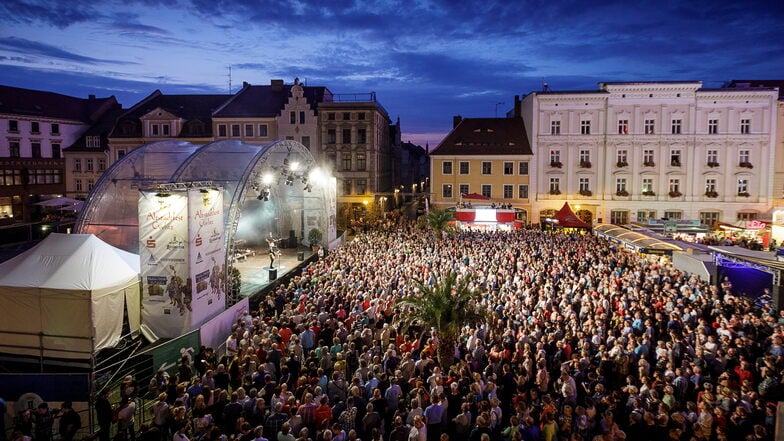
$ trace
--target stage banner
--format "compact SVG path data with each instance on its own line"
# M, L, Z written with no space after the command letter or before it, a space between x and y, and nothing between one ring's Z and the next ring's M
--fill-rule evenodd
M188 268L188 200L186 192L172 192L142 191L139 200L139 222L140 258L142 282L142 332L151 342L161 338L173 338L190 331L191 283Z
M193 294L189 310L191 314L190 321L192 330L217 315L225 309L226 296L224 290L226 277L223 202L223 191L219 189L188 189L189 254L190 272L192 280Z
M204 324L200 328L200 337L201 345L215 349L217 354L224 354L222 347L225 343L227 337L232 331L233 326L238 323L238 319L246 316L250 307L248 298L244 297L243 299Z

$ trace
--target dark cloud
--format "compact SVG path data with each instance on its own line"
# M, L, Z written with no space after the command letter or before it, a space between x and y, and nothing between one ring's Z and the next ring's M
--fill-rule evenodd
M27 55L35 55L50 58L92 65L110 63L123 65L136 64L128 61L98 59L77 54L43 43L15 37L0 38L0 50Z
M44 0L3 0L0 4L0 22L8 22L25 24L36 23L43 23L59 28L65 28L78 23L92 21L101 16L100 12L96 8L100 3L89 0L50 1Z

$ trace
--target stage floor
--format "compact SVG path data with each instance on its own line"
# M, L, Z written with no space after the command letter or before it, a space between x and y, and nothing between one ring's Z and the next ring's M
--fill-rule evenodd
M267 248L250 248L251 253L245 257L234 262L234 267L238 269L242 275L242 288L240 294L243 297L248 297L258 292L275 280L269 279L269 270L270 260ZM274 267L277 271L277 279L281 277L303 265L314 253L309 249L302 247L297 248L284 248L278 249L281 253L274 263ZM298 261L298 252L304 252L304 261Z

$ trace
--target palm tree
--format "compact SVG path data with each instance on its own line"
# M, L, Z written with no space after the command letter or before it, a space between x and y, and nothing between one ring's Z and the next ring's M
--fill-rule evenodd
M424 327L431 326L435 330L438 341L436 351L438 359L442 369L446 369L454 363L454 356L460 334L461 328L466 325L473 326L488 322L490 318L489 311L481 307L479 303L481 292L470 286L470 279L466 277L458 278L456 272L453 272L438 280L431 286L419 281L415 281L418 291L397 301L395 306L403 308L396 318L396 323L406 329L413 325L418 324Z
M432 209L424 217L424 225L429 227L438 240L442 238L444 232L452 234L453 228L450 224L454 219L453 211L451 212L439 209Z

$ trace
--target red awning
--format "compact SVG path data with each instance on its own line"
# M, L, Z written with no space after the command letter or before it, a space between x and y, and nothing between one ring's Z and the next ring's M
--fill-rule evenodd
M481 194L475 193L469 193L467 194L461 194L461 198L464 199L485 200L490 200L490 198Z

